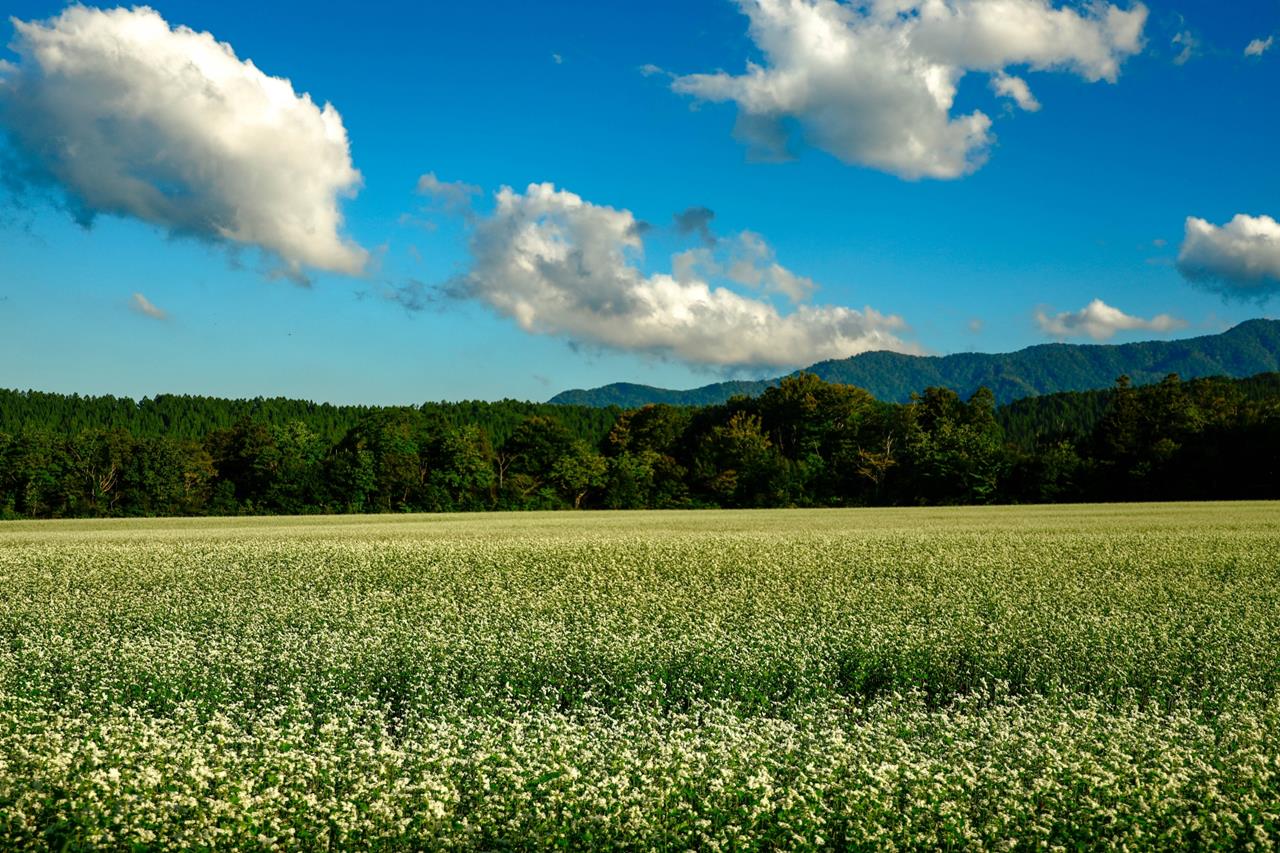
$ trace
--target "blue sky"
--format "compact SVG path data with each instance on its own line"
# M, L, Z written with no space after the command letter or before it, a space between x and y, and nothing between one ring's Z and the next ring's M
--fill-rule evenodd
M1039 70L1013 50L1006 72L1028 82L1041 109L1027 112L991 91L989 70L964 65L949 118L980 111L992 121L984 161L952 176L918 177L843 144L873 124L906 121L897 109L849 105L839 87L870 85L861 80L815 83L839 116L796 108L777 123L790 136L785 157L760 158L733 128L741 105L672 88L682 75L782 65L733 1L605 3L384 4L341 15L294 3L154 3L167 25L211 33L259 69L338 111L361 182L355 197L337 196L338 239L369 253L361 270L323 268L314 252L279 276L298 243L213 235L198 215L148 215L103 204L89 229L75 223L64 202L94 182L70 185L55 169L14 189L0 209L0 386L139 397L163 393L297 397L338 402L408 403L434 399L546 398L563 389L623 380L683 388L729 376L777 375L791 359L873 348L875 339L918 352L1004 351L1050 340L1113 342L1214 333L1247 318L1275 314L1280 240L1265 229L1234 242L1227 225L1235 216L1280 218L1280 1L1148 3L1139 46L1115 48L1118 73L1111 83L1075 44L1044 47L1078 57ZM674 269L672 255L710 244L673 226L674 215L701 206L713 211L714 255L696 280L740 295L722 317L655 330L653 316L589 301L612 288L646 288ZM590 265L572 311L558 316L545 284L517 278L521 255L503 236L550 222ZM6 112L0 88L0 181L41 167L44 119L58 93L51 83ZM45 72L6 22L3 80ZM460 195L472 209L415 190L426 173L482 190ZM63 4L12 0L5 8L18 21L47 21L63 13ZM748 246L743 231L768 245L753 281L729 272ZM97 116L93 132L145 134L156 124ZM818 289L796 299L767 272L773 262ZM757 343L733 324L762 311L779 318ZM1205 240L1186 245L1188 216L1210 224ZM511 211L496 212L493 194L505 185L516 193ZM545 181L556 192L537 207L525 187ZM523 329L512 305L527 296L537 310ZM847 130L839 143L823 142L821 120ZM807 325L785 319L808 306L822 314ZM202 189L165 187L177 206ZM1121 314L1078 314L1095 299ZM1246 45L1274 36L1276 46L1245 55ZM946 0L943 6L962 11L985 0ZM944 44L972 44L939 28Z

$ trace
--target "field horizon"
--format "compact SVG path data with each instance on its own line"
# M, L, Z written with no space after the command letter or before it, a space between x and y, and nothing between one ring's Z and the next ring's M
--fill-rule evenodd
M1157 516L1176 510L1185 512L1214 507L1275 508L1280 512L1280 500L1176 500L1172 501L1121 501L1039 504L1012 504L761 508L613 509L496 510L483 512L428 512L178 516L27 519L0 520L0 535L5 531L73 529L103 530L170 526L195 529L243 525L269 527L281 526L350 527L384 526L390 529L413 524L461 524L492 525L507 520L538 528L549 519L579 519L674 518L692 521L700 519L762 516L785 517L789 515L812 517L845 515L888 518L906 515L938 520L950 519L984 521L1014 512L1049 517L1065 512L1090 511L1102 514L1126 515L1135 510Z

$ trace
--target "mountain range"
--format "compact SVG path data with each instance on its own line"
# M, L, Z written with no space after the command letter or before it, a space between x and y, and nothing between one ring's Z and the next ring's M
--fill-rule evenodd
M1173 372L1186 379L1208 376L1248 377L1261 372L1280 371L1280 321L1260 319L1246 321L1220 334L1170 341L1152 341L1114 345L1043 344L1004 354L962 353L943 356L917 356L885 351L867 352L844 359L823 361L797 372L811 372L825 381L861 386L883 401L904 402L927 387L947 387L966 397L983 385L991 389L998 403L1044 394L1111 387L1121 374L1128 375L1135 384L1150 384ZM782 377L752 381L725 381L687 390L673 390L629 383L616 383L592 389L563 391L548 401L555 404L634 408L653 403L702 406L722 403L737 395L755 396L779 382Z

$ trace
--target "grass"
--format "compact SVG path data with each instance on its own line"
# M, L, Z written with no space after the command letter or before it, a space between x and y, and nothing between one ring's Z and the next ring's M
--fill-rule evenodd
M168 520L4 523L0 534L0 847L493 849L609 846L647 849L882 848L1268 848L1280 839L1280 505L1259 503L1002 508Z

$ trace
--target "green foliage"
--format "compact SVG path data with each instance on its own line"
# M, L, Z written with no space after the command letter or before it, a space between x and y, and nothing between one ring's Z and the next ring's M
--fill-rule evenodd
M28 398L34 422L0 423L0 517L290 514L582 508L784 507L1280 497L1280 373L1243 379L1205 378L1185 382L1172 373L1153 385L1137 386L1124 376L1115 389L1030 398L997 408L993 393L981 387L965 400L948 387L929 387L906 404L881 403L864 390L799 373L760 394L698 409L651 405L625 412L508 402L341 410L355 418L335 440L326 439L322 420L244 417L192 439L147 433L144 418L134 428L83 426L62 434L36 417L44 409L63 413L47 422L85 423L103 412L123 412L116 403L67 397L55 406L49 394ZM303 405L279 407L296 415Z
M994 402L989 390L980 388L966 404L951 390L931 387L912 406L912 418L905 440L905 469L913 496L925 503L986 503L995 500L1004 459L1001 430L994 417Z
M593 489L597 489L605 485L608 465L604 457L582 441L575 440L551 462L548 477L549 481L557 487L565 498L570 501L575 509L581 508L586 497Z
M484 430L477 425L469 424L458 428L445 430L437 436L434 449L435 463L430 469L429 481L440 493L438 500L429 508L437 511L445 509L469 511L484 509L492 504L492 494L496 481L494 470L494 451Z

